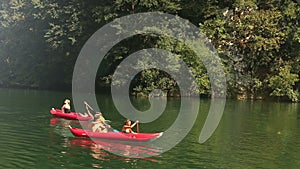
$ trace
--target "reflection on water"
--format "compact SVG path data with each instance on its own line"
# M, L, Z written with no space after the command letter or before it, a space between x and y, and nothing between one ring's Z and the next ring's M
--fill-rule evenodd
M68 130L69 128L68 126L74 123L73 122L72 120L68 120L61 118L55 118L55 117L50 119L50 126L53 127L53 131L57 134L63 137L66 137L71 136Z
M97 156L103 152L101 151L107 151L126 158L142 158L152 156L156 156L160 154L160 149L155 147L148 144L143 144L130 142L118 141L107 140L95 139L92 140L83 138L76 138L71 141L71 145L75 145L80 146L85 148L89 148L94 152L93 156Z

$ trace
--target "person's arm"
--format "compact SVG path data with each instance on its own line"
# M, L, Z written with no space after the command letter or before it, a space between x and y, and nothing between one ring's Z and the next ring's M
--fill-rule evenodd
M104 125L109 126L111 126L107 123L106 122L106 121L104 117L102 116L103 117L103 121L102 121Z
M61 112L64 113L65 113L64 109L65 105L65 103L61 108Z
M139 122L138 119L135 123L130 126L132 128Z
M128 127L126 123L124 126L123 124L122 131L122 132L126 132L126 128L130 127L129 125Z

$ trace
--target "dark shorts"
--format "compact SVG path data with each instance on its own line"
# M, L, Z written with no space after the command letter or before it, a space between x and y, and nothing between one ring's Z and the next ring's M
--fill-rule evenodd
M71 113L71 110L69 109L64 109L64 112L67 113Z

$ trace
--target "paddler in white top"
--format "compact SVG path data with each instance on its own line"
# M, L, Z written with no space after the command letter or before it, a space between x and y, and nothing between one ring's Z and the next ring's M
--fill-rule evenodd
M61 108L62 113L70 113L71 111L70 100L69 99L65 99L63 106Z

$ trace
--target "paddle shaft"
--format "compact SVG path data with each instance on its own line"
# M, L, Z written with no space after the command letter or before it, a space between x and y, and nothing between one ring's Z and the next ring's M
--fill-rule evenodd
M139 123L136 124L137 129L137 133L139 133Z
M94 111L93 109L87 102L84 102L90 109L96 113L95 109ZM112 122L109 120L105 120L105 122L110 122L108 123Z
M93 111L95 112L95 110L85 101L84 103Z

